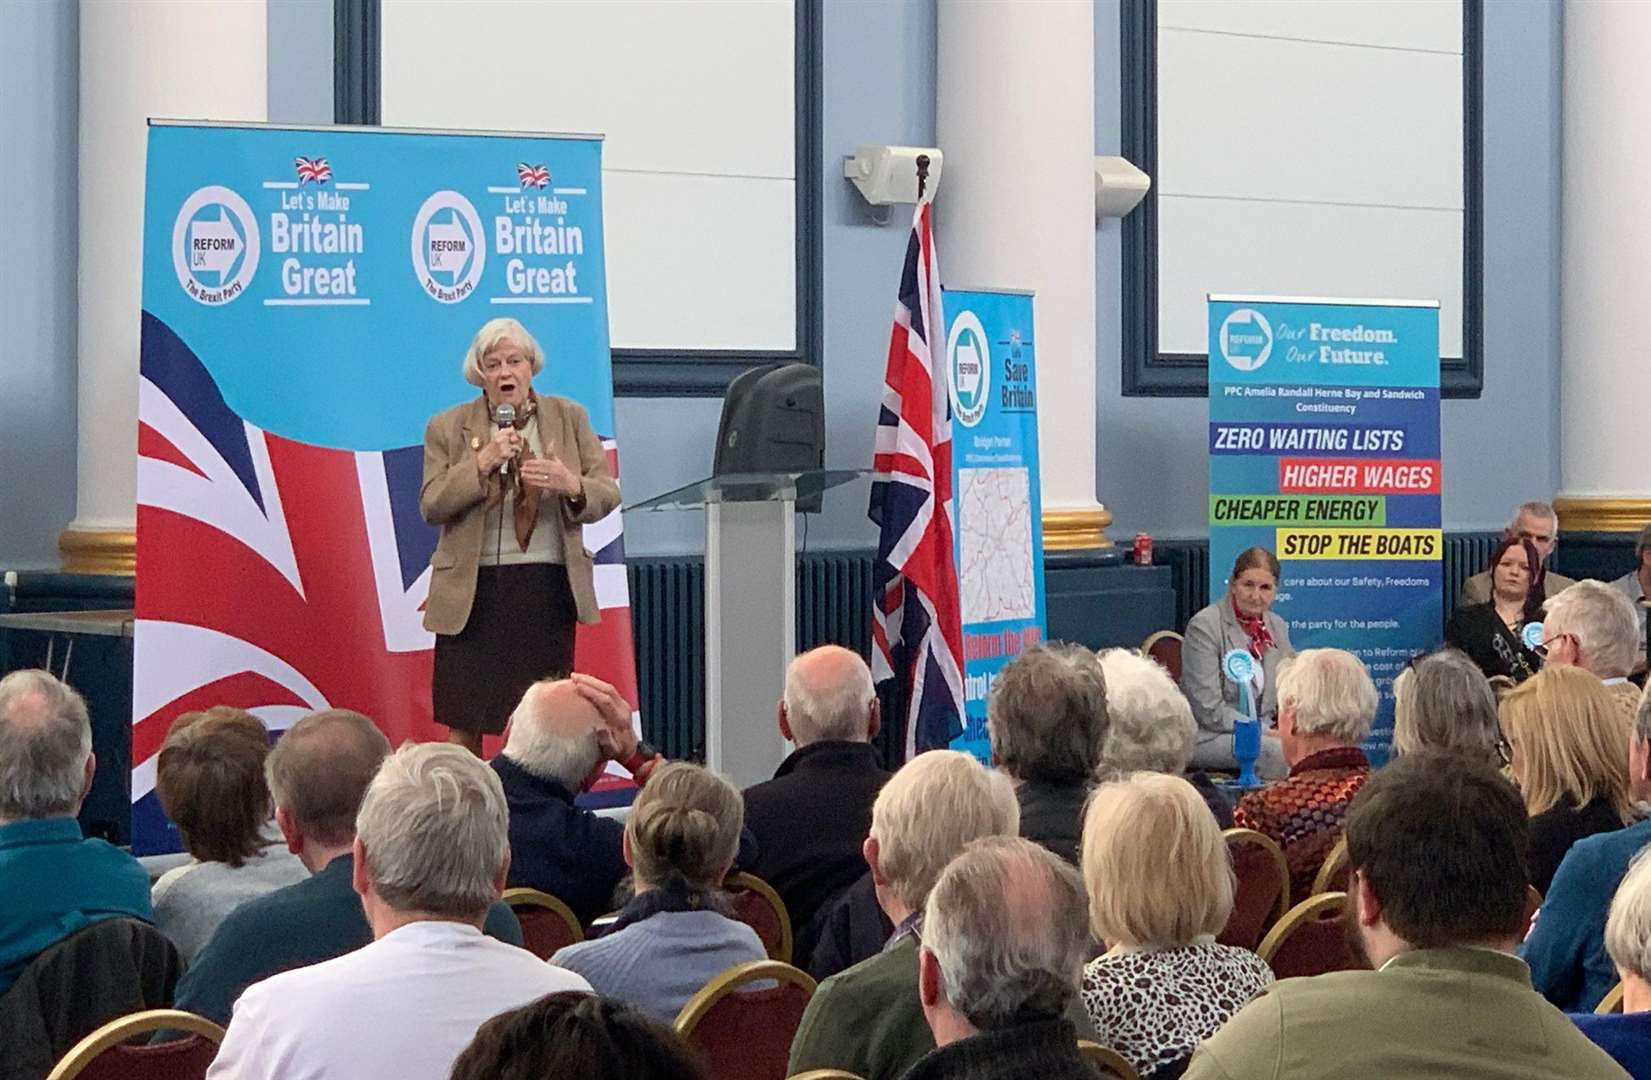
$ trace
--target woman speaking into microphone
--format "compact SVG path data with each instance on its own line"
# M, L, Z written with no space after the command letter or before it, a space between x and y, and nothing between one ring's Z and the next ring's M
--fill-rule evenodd
M575 623L600 621L590 553L583 544L581 525L603 519L619 505L619 491L585 409L569 399L534 394L531 379L544 368L544 353L530 333L513 318L489 320L476 334L462 362L465 380L483 390L481 396L443 411L429 421L425 435L420 511L426 521L440 528L423 626L436 635L433 688L434 719L449 728L449 739L480 754L483 734L499 734L528 686L541 678L566 676L573 668Z

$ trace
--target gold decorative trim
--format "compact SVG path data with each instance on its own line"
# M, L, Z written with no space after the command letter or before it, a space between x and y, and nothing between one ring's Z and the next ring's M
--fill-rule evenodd
M1554 500L1554 507L1559 516L1562 533L1576 531L1595 531L1636 533L1651 521L1651 498L1636 497L1582 496L1562 496Z
M63 530L59 538L59 548L62 555L62 570L71 573L134 575L136 567L136 539L134 530L80 529L70 527Z
M1109 549L1114 546L1104 530L1113 522L1113 515L1102 506L1093 508L1069 509L1045 509L1042 514L1045 551L1055 551Z

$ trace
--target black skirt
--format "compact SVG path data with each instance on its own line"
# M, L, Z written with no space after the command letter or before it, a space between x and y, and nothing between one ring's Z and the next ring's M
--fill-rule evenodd
M436 722L453 729L482 734L500 734L527 688L540 679L566 677L572 670L577 609L564 565L535 563L479 567L475 599L464 629L457 635L436 635L433 680L433 712Z

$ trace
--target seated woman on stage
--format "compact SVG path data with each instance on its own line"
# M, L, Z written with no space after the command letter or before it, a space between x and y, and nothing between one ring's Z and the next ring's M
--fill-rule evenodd
M584 408L569 399L534 393L531 379L544 369L544 351L517 320L501 318L489 321L477 332L463 361L463 377L483 393L432 417L425 432L420 512L427 522L440 528L423 626L434 634L433 715L449 729L449 739L480 754L483 734L498 734L528 687L543 678L565 678L572 670L575 623L600 621L591 557L582 540L582 525L602 520L619 505L619 491Z
M1251 951L1214 942L1233 909L1235 883L1227 849L1220 830L1197 791L1182 778L1143 772L1101 786L1094 794L1084 821L1081 867L1088 895L1092 934L1111 949L1085 966L1080 991L1098 1040L1124 1056L1143 1078L1175 1074L1197 1047L1274 980L1270 968Z
M1520 683L1541 668L1541 657L1523 642L1523 632L1527 623L1540 622L1543 597L1541 560L1532 541L1515 536L1505 537L1494 549L1490 561L1492 599L1484 603L1459 607L1452 615L1445 629L1445 642L1467 654L1487 677L1506 676Z
M1631 796L1626 751L1630 730L1608 690L1597 677L1579 667L1557 666L1546 669L1509 692L1500 705L1500 719L1511 748L1511 771L1530 815L1529 875L1531 884L1545 895L1564 856L1573 843L1588 836L1618 829L1638 819Z
M1264 547L1251 547L1237 557L1229 580L1227 593L1192 617L1185 631L1181 687L1191 706L1200 731L1191 764L1196 768L1234 770L1238 767L1232 753L1232 714L1238 704L1239 688L1222 670L1222 658L1233 649L1245 649L1257 662L1257 687L1252 687L1256 716L1265 731L1257 770L1269 780L1284 776L1287 771L1277 737L1265 733L1275 720L1277 708L1275 683L1280 662L1294 653L1284 620L1270 611L1282 573L1277 557Z
M1506 745L1501 733L1496 695L1489 681L1470 658L1458 649L1446 648L1414 659L1394 680L1394 751L1400 754L1428 750L1459 754L1499 768L1505 764Z
M753 929L722 914L721 884L735 859L744 817L743 797L725 778L697 765L673 761L656 768L637 797L625 827L622 853L634 872L635 894L605 937L564 947L551 957L551 963L583 975L597 993L633 1004L649 1015L670 1024L691 996L717 975L733 966L767 958L766 950Z

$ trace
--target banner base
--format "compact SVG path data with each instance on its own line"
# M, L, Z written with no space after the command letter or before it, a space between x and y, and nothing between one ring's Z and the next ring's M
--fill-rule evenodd
M1094 507L1046 509L1042 512L1043 545L1046 551L1101 550L1113 548L1113 543L1104 530L1112 524L1113 516L1104 506L1098 505Z
M136 535L133 529L78 528L72 525L60 532L58 544L62 557L62 570L66 573L135 575L136 563Z

